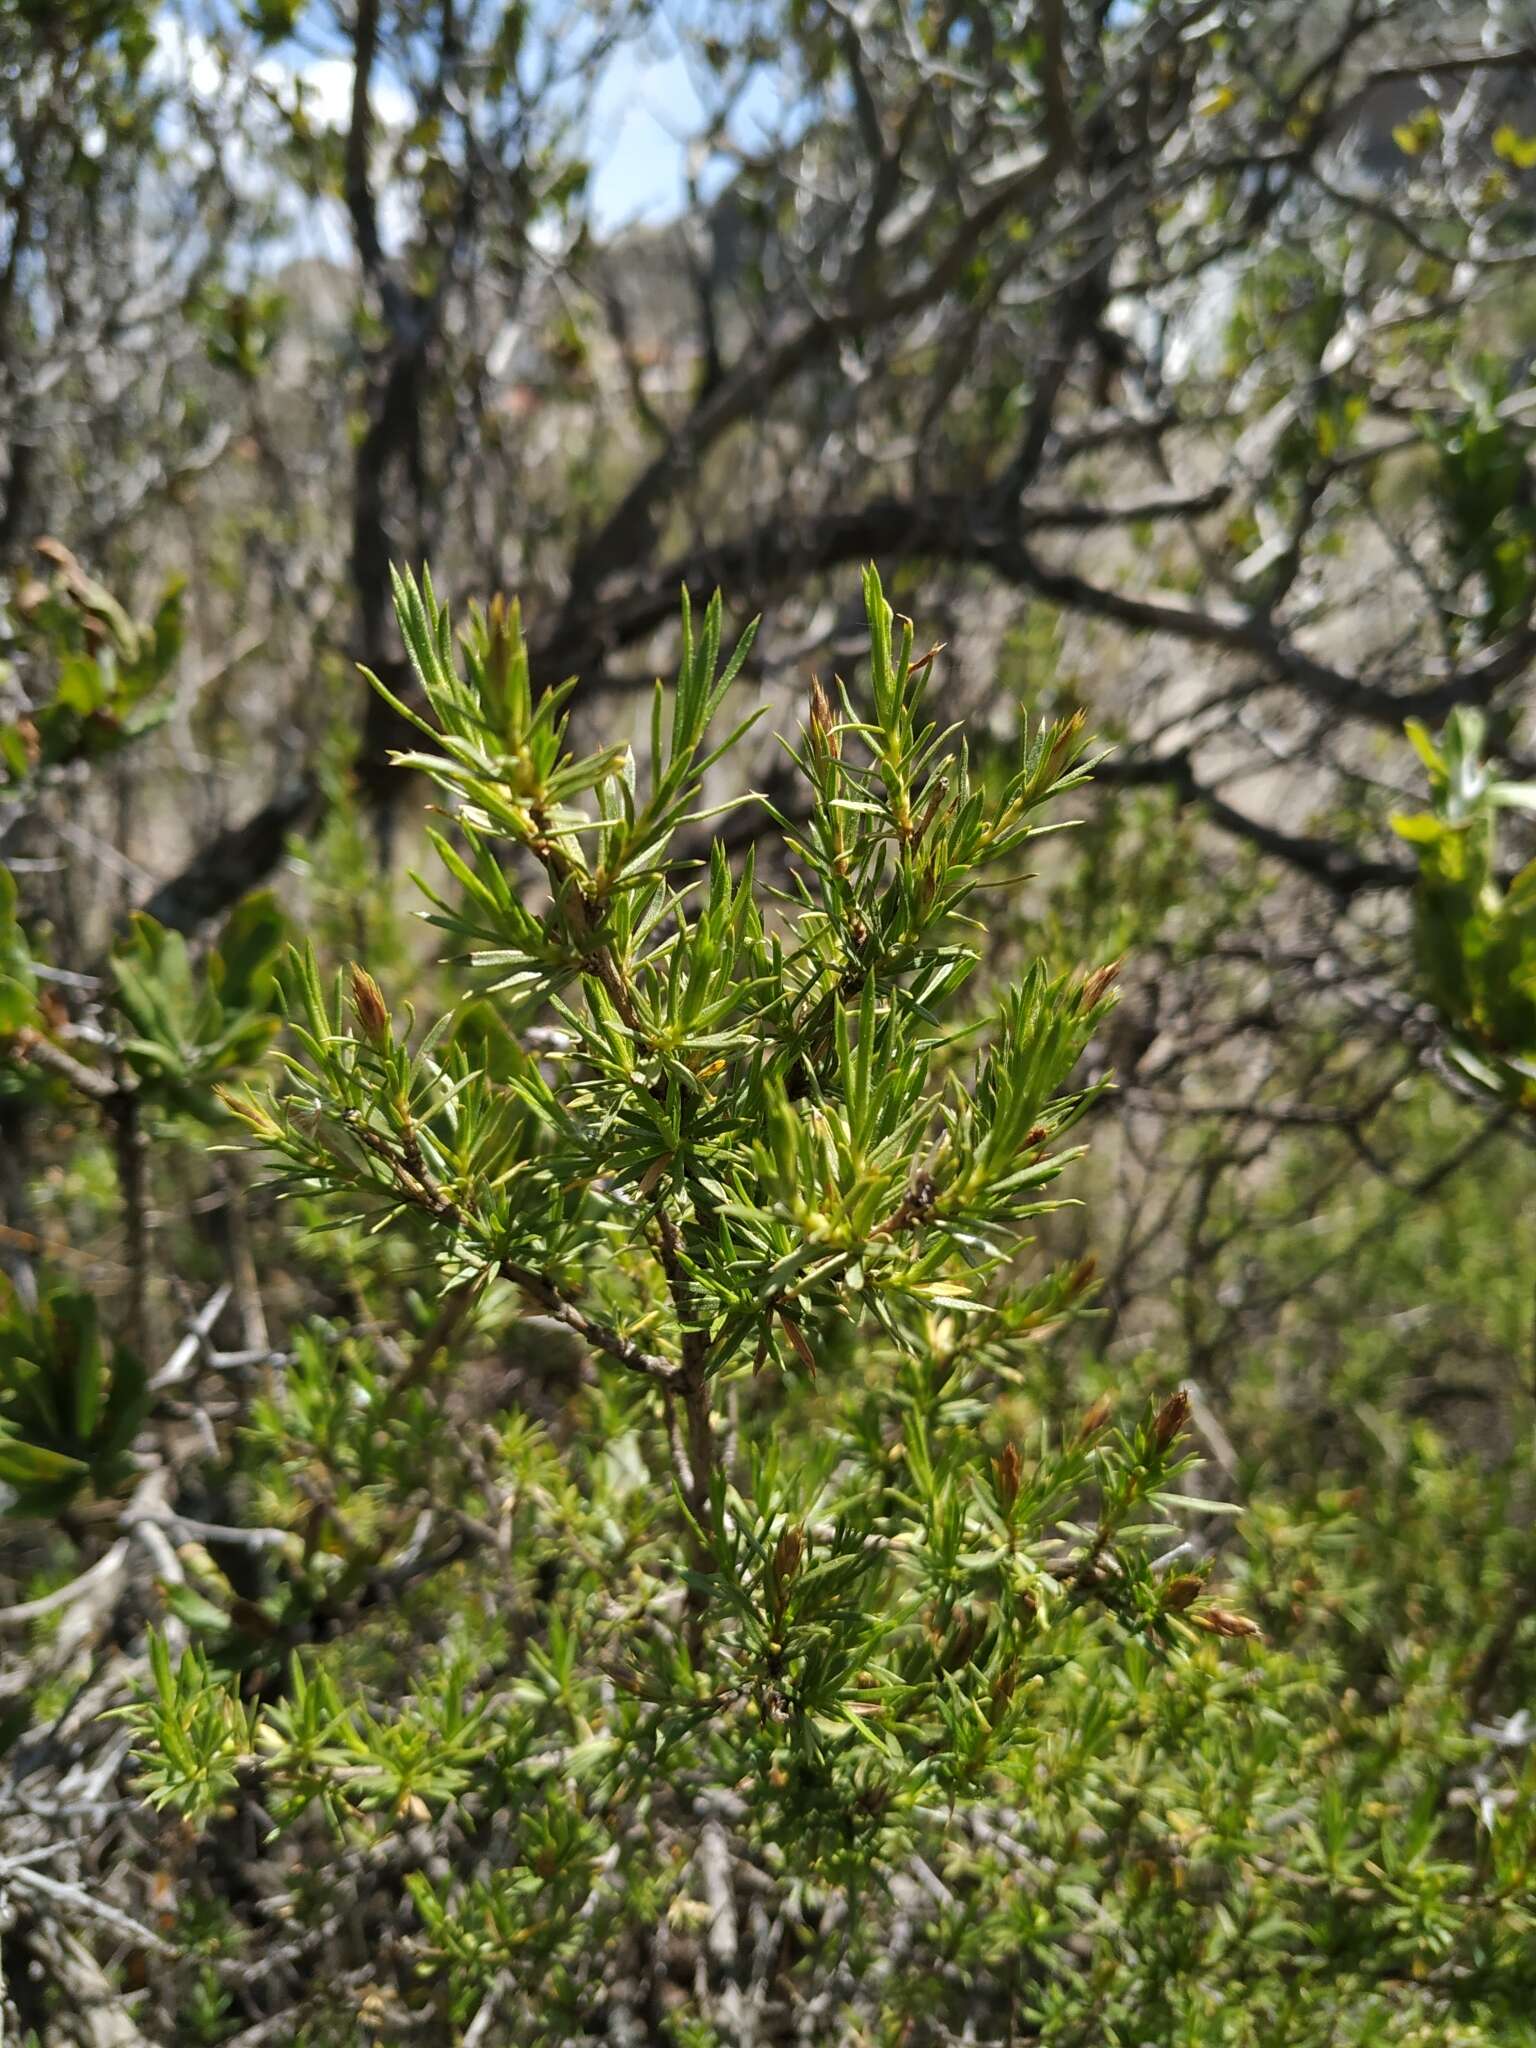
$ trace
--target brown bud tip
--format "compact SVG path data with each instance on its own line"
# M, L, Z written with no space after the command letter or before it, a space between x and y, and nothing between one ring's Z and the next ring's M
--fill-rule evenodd
M376 1049L383 1049L390 1040L390 1016L378 985L370 974L360 966L354 964L351 974L351 991L354 1010L364 1035Z
M1082 1003L1085 1010L1097 1009L1111 991L1120 974L1120 963L1116 961L1102 966L1086 975L1082 984Z
M1165 1611L1180 1612L1188 1608L1202 1590L1203 1582L1199 1575L1187 1574L1169 1580L1163 1588L1162 1604Z
M1192 1623L1207 1632L1227 1638L1254 1638L1262 1634L1257 1624L1247 1617L1218 1607L1211 1607L1189 1617Z
M1157 1413L1152 1424L1152 1441L1157 1450L1166 1451L1183 1432L1190 1414L1190 1400L1187 1392L1181 1387L1169 1396Z
M1006 1513L1011 1510L1017 1499L1020 1486L1022 1463L1017 1446L1010 1440L995 1462L995 1469L998 1500Z
M798 1573L804 1555L804 1535L801 1527L790 1525L782 1531L775 1549L772 1568L776 1585L781 1589L788 1586Z
M951 1626L941 1646L938 1661L945 1672L956 1672L973 1662L986 1633L983 1619L958 1604L952 1608Z
M819 679L813 676L810 689L810 704L807 729L813 751L833 759L839 758L841 753L841 738L831 703Z
M817 1363L815 1355L803 1331L797 1323L781 1308L778 1312L778 1319L785 1333L800 1359L814 1379L817 1372Z
M1095 1400L1083 1416L1079 1431L1079 1440L1084 1441L1096 1435L1110 1419L1114 1409L1114 1396L1107 1390Z

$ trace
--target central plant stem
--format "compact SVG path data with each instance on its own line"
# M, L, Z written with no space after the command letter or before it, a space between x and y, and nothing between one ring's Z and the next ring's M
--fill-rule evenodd
M690 1512L701 1531L707 1536L711 1526L715 1445L706 1364L710 1347L710 1334L698 1321L690 1278L682 1259L678 1229L675 1220L664 1205L657 1208L658 1253L679 1326L682 1358L680 1387L686 1426L686 1474L680 1473Z
M679 1445L675 1428L671 1432L678 1480L701 1539L696 1560L702 1570L708 1566L707 1540L711 1527L715 1443L706 1370L711 1335L698 1321L688 1274L681 1258L677 1224L664 1205L657 1205L658 1253L679 1327L682 1365L676 1379L666 1383L670 1411L674 1386L683 1403L686 1443ZM629 977L607 940L599 937L602 904L592 895L590 878L579 873L551 833L546 808L536 804L531 810L540 834L534 848L564 909L565 920L581 954L584 969L594 975L637 1044L653 1052ZM689 1599L696 1618L703 1600L696 1590Z

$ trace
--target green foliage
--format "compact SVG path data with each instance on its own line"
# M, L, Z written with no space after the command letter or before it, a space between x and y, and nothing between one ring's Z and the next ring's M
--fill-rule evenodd
M1416 847L1420 872L1416 909L1417 952L1426 991L1457 1035L1453 1054L1460 1068L1478 1083L1528 1106L1536 1105L1536 860L1528 863L1506 883L1497 870L1499 813L1536 810L1536 786L1497 779L1484 760L1486 725L1480 713L1462 708L1451 715L1438 747L1420 725L1411 725L1408 733L1429 775L1432 809L1394 818L1395 829Z
M703 97L688 219L610 239L587 131L655 9L248 1L209 11L122 0L0 0L0 77L9 93L5 533L14 552L44 511L122 593L195 565L175 750L122 751L167 709L181 623L175 596L144 623L52 543L37 583L10 561L0 680L0 1148L0 1479L6 1487L5 2038L476 2044L1041 2048L1536 2048L1530 1248L1536 1091L1526 793L1482 765L1505 742L1536 585L1523 392L1531 137L1467 119L1520 54L1496 21L1430 108L1407 111L1383 182L1382 91L1442 40L1443 7L682 8L666 25ZM629 684L677 561L737 560L815 641L845 631L827 572L861 531L966 639L1006 641L998 673L931 674L870 580L868 667L821 691L760 803L720 606L684 614L678 678L632 726ZM414 680L383 670L433 804L425 925L402 939L376 717L360 720L342 642L388 652L385 535L427 535L460 565L517 559L539 632L592 687L539 692L514 613L494 607L457 643L429 582L397 587ZM159 864L166 807L199 752L212 772L189 815L236 819L301 758L326 822L283 868L296 951L264 898L213 935L126 921L96 874ZM1378 858L1380 718L1463 695L1487 711L1421 743L1433 804L1416 820L1418 977L1451 1042L1410 1002L1404 866ZM1045 840L1089 764L1070 718L1008 743L1017 699L1126 735L1088 832ZM286 1207L229 1158L229 1098L275 1040L284 1054L239 1102ZM291 263L294 220L318 203L353 225L353 264ZM766 78L785 112L732 139ZM1209 319L1213 278L1233 305L1225 367Z
M1298 366L1316 374L1345 306L1342 287L1322 251L1307 247L1289 246L1268 254L1263 262L1244 272L1228 324L1227 345L1233 363L1266 363L1275 382L1288 383Z
M121 1489L132 1475L131 1447L151 1405L141 1362L102 1334L94 1298L51 1275L42 1281L35 1307L28 1307L12 1284L0 1278L0 1482L9 1492L8 1512L23 1515L56 1515L86 1488L101 1499Z
M287 302L282 293L256 283L237 291L221 285L208 287L196 312L206 333L206 349L210 362L250 383L257 379L270 360L281 337Z
M17 915L17 891L15 881L8 868L0 865L0 1039L18 1032L32 1020L36 986L30 950Z
M249 1756L253 1721L230 1690L211 1676L205 1659L195 1649L186 1650L175 1666L163 1637L151 1642L150 1656L154 1695L133 1716L152 1736L156 1748L142 1790L155 1807L169 1807L192 1822L209 1819L235 1788L239 1766Z
M143 913L135 913L108 957L119 1029L105 1043L117 1066L87 1065L69 1054L62 1064L63 1077L106 1104L132 1095L165 1111L177 1111L203 1124L219 1119L218 1083L236 1078L260 1061L278 1030L276 964L286 936L285 922L270 892L257 892L241 901L196 963L184 938ZM0 865L0 1067L13 1082L47 1070L37 1062L39 1040L74 1038L57 1011L38 1004L35 960L17 917L15 878Z
M1496 371L1484 365L1481 376L1466 383L1460 417L1429 425L1426 436L1435 456L1434 488L1445 529L1453 583L1475 583L1479 608L1459 622L1459 635L1475 645L1491 642L1526 621L1536 592L1536 504L1532 500L1528 463L1533 441L1530 431L1506 414L1502 403L1509 395Z
M504 1689L470 1691L465 1641L376 1710L301 1661L276 1705L223 1711L204 1665L162 1666L141 1719L154 1798L206 1820L246 1770L281 1824L510 1811L514 1833L495 1879L413 1880L423 1964L465 2017L498 1973L559 2003L562 1971L648 1883L644 1857L590 1926L594 1881L667 1784L697 1820L712 1796L747 1800L738 1824L767 1857L861 1900L951 1816L1003 1799L1034 1805L1067 1692L1134 1655L1138 1671L1205 1669L1211 1639L1253 1635L1250 1621L1207 1599L1201 1572L1163 1563L1185 1514L1182 1394L1118 1429L1103 1404L1064 1433L1006 1425L998 1405L1032 1345L1084 1292L1088 1268L1017 1269L1092 1094L1069 1076L1110 1005L1111 970L1050 975L1038 963L978 1011L955 1009L978 964L976 901L1010 882L1051 801L1086 773L1077 719L1029 735L1006 776L977 778L963 742L925 715L927 669L870 572L868 709L816 689L794 758L809 792L805 825L782 831L788 885L768 892L698 836L705 774L747 727L716 744L709 729L751 641L723 660L720 602L685 620L676 686L656 692L645 771L620 747L568 753L562 689L534 693L514 609L473 616L459 656L430 581L398 584L399 617L427 710L400 708L433 742L408 756L454 803L434 843L457 893L429 889L430 918L459 951L464 1001L423 1033L360 966L327 991L311 954L293 960L283 1083L239 1104L289 1192L321 1203L337 1225L406 1235L438 1298L389 1384L366 1348L313 1330L282 1393L250 1418L267 1517L296 1537L259 1617L231 1593L172 1604L224 1663L270 1667L270 1647L376 1572L402 1535L403 1489L453 1455L434 1394L454 1356L525 1303L579 1338L601 1370L564 1448L533 1424L511 1424L501 1443L519 1584L501 1625L514 1633ZM296 1482L319 1461L328 1475L323 1513ZM518 1620L519 1600L543 1584L538 1629Z
M682 1204L676 1256L690 1299L674 1341L709 1330L708 1377L750 1354L792 1364L804 1348L783 1335L791 1314L875 1316L895 1336L894 1305L974 1307L962 1270L982 1282L1065 1159L1050 1149L1088 1102L1058 1092L1106 1004L1110 977L1050 981L1036 970L992 1020L963 1087L936 1072L945 1043L938 1015L969 978L978 956L954 923L992 863L1008 860L1042 829L1034 816L1047 797L1081 778L1075 725L1036 735L998 797L973 784L965 752L919 721L922 666L912 664L910 627L893 651L883 599L871 585L873 723L816 700L799 763L816 792L807 833L788 837L797 883L776 928L762 917L748 869L733 879L717 843L702 878L698 858L659 858L666 841L693 824L702 778L723 750L703 741L746 644L719 675L719 602L695 647L687 624L669 731L659 687L653 708L651 786L641 797L626 749L574 761L563 752L563 688L532 698L515 613L476 622L466 643L468 683L452 672L447 620L428 587L402 586L400 618L448 752L405 756L459 798L458 846L433 835L463 901L430 893L432 914L516 1025L551 1004L565 1032L561 1092L513 1046L507 1086L490 1089L455 1050L448 1019L408 1053L367 975L354 976L355 1034L307 965L299 970L295 1095L251 1120L286 1156L290 1186L346 1188L362 1213L436 1216L461 1257L552 1265L633 1244L637 1227L672 1232L660 1188ZM504 864L500 841L522 846L544 869L551 900L543 916L528 907ZM663 1289L674 1247L651 1251Z
M715 1829L795 1926L780 1972L796 1998L844 1980L863 2035L1213 2043L1527 2042L1536 1981L1530 1750L1492 1699L1520 1696L1531 1667L1529 1452L1488 1468L1389 1411L1404 1346L1392 1315L1407 1268L1457 1271L1490 1315L1505 1265L1474 1267L1460 1210L1416 1210L1390 1182L1328 1233L1289 1218L1299 1151L1244 1193L1273 1266L1310 1259L1319 1301L1349 1291L1333 1359L1300 1327L1293 1357L1245 1360L1233 1390L1277 1476L1233 1538L1221 1503L1185 1488L1186 1396L1043 1424L1038 1341L1083 1295L1087 1270L1024 1263L1093 1091L1071 1087L1071 1067L1108 1010L1109 978L1026 962L1002 991L982 983L975 922L1046 825L1042 805L1084 772L1075 724L1034 735L1006 774L981 776L922 712L924 669L870 587L871 663L864 692L816 693L797 747L804 815L736 872L697 826L722 654L717 612L686 647L673 707L661 696L648 761L567 754L561 701L534 696L512 614L473 621L460 662L431 589L400 591L436 744L410 756L450 799L427 916L452 946L460 1001L425 1030L360 966L330 982L307 953L286 974L290 1037L277 1085L240 1101L283 1186L332 1225L338 1258L401 1303L399 1340L321 1320L296 1333L292 1364L246 1411L241 1461L270 1568L254 1601L213 1558L188 1552L169 1610L195 1644L178 1662L162 1648L136 1721L151 1799L214 1831L251 1799L296 1843L293 1910L318 1911L329 1842L384 1857L416 1827L445 1851L404 1871L410 1979L400 2014L462 2032L490 2005L509 2039L560 2042L592 2031L592 1982L660 1924L713 1958L723 1937L708 1859ZM1493 876L1492 811L1519 800L1479 767L1480 733L1461 723L1430 748L1435 810L1410 830L1448 875L1468 848ZM459 1405L471 1361L504 1357L529 1311L587 1355L543 1418L505 1407L468 1432ZM1382 1487L1365 1496L1290 1438L1314 1366L1382 1446ZM446 1503L457 1538L396 1613L370 1624L357 1603L414 1551L423 1499ZM1067 892L1046 937L1135 928ZM703 1998L675 2010L674 2036L708 2038ZM356 2038L316 2006L317 2041ZM1271 1284L1238 1234L1245 1286Z
M163 690L179 655L182 640L181 593L178 584L169 585L151 619L136 623L103 585L86 575L68 549L47 541L39 548L56 567L51 583L28 582L11 602L12 623L20 650L49 669L52 684L20 721L0 727L0 789L19 786L38 773L74 760L98 760L133 742L169 715L170 704Z
M285 924L272 895L260 891L239 903L198 969L194 968L184 938L139 912L111 955L116 1006L128 1028L120 1043L121 1057L142 1082L168 1104L208 1121L218 1112L210 1086L258 1062L278 1029L274 967L285 937Z

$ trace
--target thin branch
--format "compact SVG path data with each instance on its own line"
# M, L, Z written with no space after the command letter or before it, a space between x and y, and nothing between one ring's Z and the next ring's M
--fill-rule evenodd
M64 1080L78 1093L100 1103L114 1103L130 1086L110 1073L87 1066L56 1043L28 1027L16 1034L11 1043L13 1051L24 1061L47 1070Z
M88 1569L62 1586L31 1600L0 1609L0 1628L24 1626L74 1604L99 1583L119 1570L125 1561L130 1546L127 1537L120 1538Z

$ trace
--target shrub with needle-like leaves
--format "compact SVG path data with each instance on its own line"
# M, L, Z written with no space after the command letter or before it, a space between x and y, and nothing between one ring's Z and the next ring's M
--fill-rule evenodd
M449 944L464 1001L423 1032L360 965L329 990L307 954L290 974L290 1045L274 1088L229 1099L275 1162L279 1183L337 1229L405 1248L429 1307L392 1381L352 1378L349 1416L326 1402L324 1344L256 1420L271 1439L310 1437L334 1515L354 1487L388 1500L390 1433L422 1431L421 1474L463 1349L522 1309L578 1339L558 1420L516 1422L459 1505L506 1564L490 1672L449 1651L380 1710L299 1658L273 1706L240 1702L216 1655L163 1659L141 1720L152 1796L206 1823L249 1771L281 1827L322 1811L344 1829L372 1809L469 1836L499 1815L495 1856L446 1858L411 1875L417 1962L463 2019L495 1983L534 1998L546 2027L594 1954L656 1908L682 1837L727 1820L746 1854L859 1901L971 1813L1027 1810L1037 1795L1049 1688L1130 1649L1178 1661L1209 1637L1253 1634L1171 1552L1187 1405L1179 1394L1122 1431L1101 1402L1062 1440L1021 1436L1008 1400L1023 1355L1092 1285L1086 1264L1040 1269L1028 1249L1092 1093L1072 1074L1112 1000L1112 967L1064 977L1028 965L1012 987L969 1001L988 898L1014 885L1050 806L1089 772L1075 720L1028 735L1012 768L980 767L924 707L930 666L868 572L868 697L816 687L794 752L805 800L734 870L703 809L709 770L753 722L712 730L752 636L722 662L721 603L684 620L677 684L656 689L644 762L625 745L570 751L566 687L535 692L514 607L475 614L457 647L429 578L397 582L398 621L423 695L396 707L423 735L405 758L444 798L429 916ZM381 1554L314 1541L299 1572L321 1604ZM304 1604L293 1585L268 1599L275 1631Z

